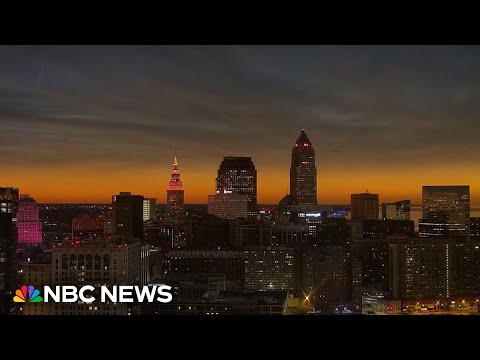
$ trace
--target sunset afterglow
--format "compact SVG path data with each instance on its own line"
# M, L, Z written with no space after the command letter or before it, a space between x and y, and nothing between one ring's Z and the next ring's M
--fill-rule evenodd
M318 200L320 204L349 203L350 193L369 190L380 194L381 202L409 198L416 204L420 201L422 185L449 184L471 184L472 204L477 204L480 188L476 184L480 174L477 170L480 128L477 121L480 53L477 47L441 46L412 47L408 46L322 46L207 47L79 46L5 46L0 48L0 55L4 64L0 69L0 148L3 160L2 183L16 186L43 203L61 202L110 203L112 193L128 191L159 199L164 204L174 153L178 154L187 203L206 203L208 195L214 191L216 171L224 156L251 156L258 171L258 203L276 203L288 192L291 149L301 128L306 128L315 150L318 173Z

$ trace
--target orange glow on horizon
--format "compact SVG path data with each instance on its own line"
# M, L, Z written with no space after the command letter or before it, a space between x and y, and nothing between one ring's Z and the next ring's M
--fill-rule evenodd
M14 186L19 188L22 194L28 193L40 203L111 203L111 196L121 191L127 191L157 199L157 203L165 203L166 192L172 168L168 166L160 168L114 169L89 168L85 167L68 167L53 169L37 169L13 168L3 177L1 186ZM471 204L479 204L480 186L476 185L480 172L476 173L469 167L459 168L449 171L444 169L426 168L365 169L361 167L345 169L336 168L329 170L318 167L318 200L320 204L350 204L350 193L367 191L380 194L380 202L388 202L409 199L415 204L421 204L421 185L470 185L471 195ZM215 189L216 166L184 165L180 164L181 177L185 191L185 204L206 204L208 195L213 194ZM278 169L268 165L256 164L258 175L258 204L277 204L280 199L289 192L289 184L288 169Z

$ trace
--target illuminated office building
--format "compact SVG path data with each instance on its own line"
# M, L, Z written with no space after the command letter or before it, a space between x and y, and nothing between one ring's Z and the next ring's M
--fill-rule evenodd
M245 290L252 290L263 291L274 290L294 290L294 250L289 248L279 247L253 247L245 250Z
M156 219L156 199L150 198L145 198L143 202L143 221L145 222L152 221Z
M361 303L362 271L362 266L361 262L351 260L350 256L344 255L342 248L330 247L326 256L322 256L315 265L315 289L311 294L312 300L315 305L315 309L327 314L332 313L337 313L347 309L351 311L359 311Z
M419 222L419 235L423 237L440 236L455 236L466 237L470 235L470 190L469 186L422 186L422 218Z
M233 194L246 195L248 200L247 205L247 209L248 217L252 218L257 216L257 171L251 157L224 157L224 158L218 169L216 181L216 194Z
M317 203L317 170L315 160L315 151L303 128L300 134L292 149L292 153L290 173L290 195L297 201L299 206L304 210L308 210L316 207Z
M425 299L438 300L451 298L480 296L480 242L462 242L458 237L442 238L432 238L408 239L400 240L389 245L389 275L391 294L394 299Z

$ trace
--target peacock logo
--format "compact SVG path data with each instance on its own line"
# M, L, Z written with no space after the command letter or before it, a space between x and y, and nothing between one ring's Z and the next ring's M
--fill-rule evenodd
M40 295L40 291L32 285L27 286L22 284L21 288L16 290L15 294L16 294L13 299L14 302L31 302L36 303L41 302L44 300L43 299ZM27 296L27 291L28 293L28 299Z

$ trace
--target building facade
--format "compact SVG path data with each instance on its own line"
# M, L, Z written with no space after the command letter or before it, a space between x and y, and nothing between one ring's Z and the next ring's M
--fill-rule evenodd
M229 242L233 247L242 248L246 246L270 246L272 238L272 230L271 223L267 221L243 220L235 220L230 222L229 233Z
M390 235L397 235L414 236L414 220L389 220L362 220L362 239L373 238L384 238Z
M208 195L208 214L214 215L220 218L227 219L239 219L248 217L248 206L249 200L248 195L244 194L222 194L221 193L214 195Z
M289 291L294 289L294 250L289 248L281 247L253 247L245 249L245 289L258 291L281 290L285 290Z
M148 247L139 243L129 245L93 246L68 246L54 248L52 252L52 286L61 285L72 285L80 287L86 285L93 285L96 289L92 295L96 298L101 298L97 290L102 286L138 285L142 286L148 284ZM59 315L127 315L131 309L127 303L95 302L88 305L80 301L73 303L55 303L51 310L52 314Z
M360 310L361 300L362 274L362 266L360 262L356 261L352 261L350 256L344 255L342 247L330 247L328 255L322 256L315 265L315 287L312 295L315 309L327 314L332 313L337 313L346 309L352 311L356 311Z
M303 128L300 134L292 149L292 155L290 173L290 194L298 203L303 210L307 210L316 207L317 203L317 170L315 160L315 151Z
M303 244L307 243L308 239L308 226L306 225L284 224L286 225L272 225L272 245L274 246L293 247L299 244Z
M145 198L143 202L143 221L146 222L152 221L156 219L156 199L152 198Z
M471 217L470 220L470 238L472 239L479 240L480 238L480 217Z
M142 195L133 195L129 192L121 192L121 193L112 197L114 239L117 244L127 244L142 241L144 236L143 221L143 201L144 199Z
M216 194L233 194L246 195L247 199L247 207L248 217L252 218L257 216L257 171L251 157L224 157L224 158L218 169L216 181Z
M408 300L419 299L437 299L437 300L462 297L478 297L480 293L480 243L459 241L458 237L446 238L431 237L433 238L408 239L390 244L389 277L392 297L396 299Z
M29 258L19 264L19 270L21 282L23 284L34 284L37 289L43 289L44 286L52 286L52 258L51 254L43 254L40 254L33 259ZM37 303L27 302L25 303L21 303L19 307L19 314L24 315L49 315L53 314L54 305L50 302L39 302Z
M351 194L351 220L364 220L368 219L375 220L379 219L379 194L361 193L359 194Z
M18 203L17 225L18 235L17 239L19 245L42 245L42 223L39 217L39 208L35 200L27 195L23 195L20 199Z
M469 236L470 226L470 189L468 185L463 186L422 186L422 218L419 222L419 233L421 237L444 236L450 237L454 236L465 237Z
M389 238L366 238L364 239L358 239L353 242L353 258L361 262L362 264L362 286L372 289L376 289L380 291L389 291L389 245L391 241Z

